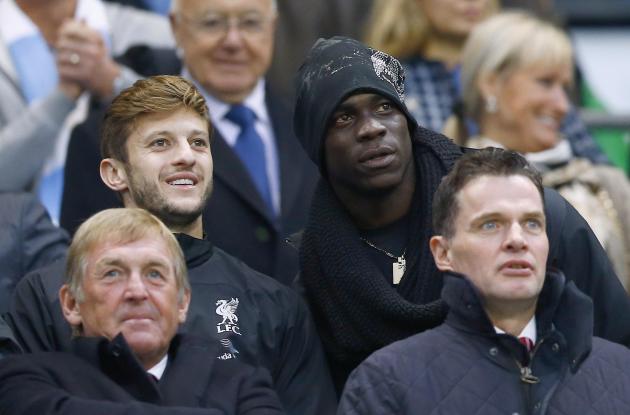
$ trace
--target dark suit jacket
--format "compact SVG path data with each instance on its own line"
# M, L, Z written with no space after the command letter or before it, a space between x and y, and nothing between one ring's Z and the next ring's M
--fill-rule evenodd
M304 226L318 174L316 167L306 155L292 132L292 119L289 106L267 90L266 100L275 135L280 171L281 215L277 220L270 218L254 185L240 159L219 134L215 133L211 147L214 161L214 189L204 213L204 230L209 239L217 246L240 259L259 272L269 275L286 284L290 284L298 270L297 251L285 242L285 238ZM100 210L121 205L119 198L103 184L98 173L100 123L105 109L102 104L95 103L86 121L75 128L72 134L68 150L65 171L65 185L62 204L61 225L72 233L87 218ZM145 47L131 49L123 59L126 65L143 74L151 75L157 72L166 73L180 73L179 64L171 51L152 50Z
M235 360L223 360L208 358L217 354L218 345L177 335L171 345L167 367L159 383L153 381L128 348L123 337L120 335L110 342L103 338L76 338L73 344L73 353L54 352L6 357L0 361L0 406L3 414L12 415L128 414L217 415L221 414L258 415L278 415L284 413L272 387L269 374L263 369L257 369L243 364Z

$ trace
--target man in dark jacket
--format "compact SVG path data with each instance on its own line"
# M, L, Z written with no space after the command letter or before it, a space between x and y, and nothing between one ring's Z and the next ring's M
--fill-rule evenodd
M186 327L198 334L207 334L219 340L222 346L218 357L225 360L238 359L255 366L263 366L271 372L276 390L287 412L291 414L325 414L335 412L336 399L319 341L306 306L296 293L278 282L253 270L240 261L214 246L204 237L201 213L212 184L212 159L209 146L211 131L204 100L191 83L175 76L159 76L138 82L115 99L109 109L104 122L102 145L105 158L101 163L101 175L105 183L120 194L126 207L143 207L158 216L177 236L186 256L193 293ZM27 351L68 350L70 339L69 329L59 311L56 296L64 274L62 267L58 264L26 277L17 289L8 318L18 340Z
M66 281L59 292L63 314L72 327L75 335L72 352L52 352L8 357L0 362L0 405L3 414L16 415L108 413L113 414L216 414L283 414L282 407L273 389L270 376L264 369L256 369L235 360L225 361L214 358L219 345L183 334L176 336L179 325L185 321L191 296L184 257L176 238L157 218L143 209L111 209L99 213L84 223L79 229L68 252Z
M549 245L545 229L544 194L540 174L515 152L489 148L462 157L442 182L434 196L433 221L437 235L431 238L430 246L437 267L446 273L442 297L450 309L444 325L395 343L376 352L358 367L348 379L338 414L387 414L447 413L513 414L626 413L630 412L630 371L630 352L624 347L593 336L592 302L559 272L545 269Z
M387 54L371 49L352 39L336 37L316 43L298 73L294 122L296 134L312 159L319 165L322 178L317 187L300 247L301 282L325 348L339 390L352 369L376 349L440 324L445 316L446 307L440 297L443 278L433 262L428 243L432 235L431 216L433 195L441 179L463 152L447 138L417 125L404 105L404 74L398 61ZM593 299L595 307L595 334L620 343L630 344L630 301L614 273L605 253L583 218L555 192L546 190L550 253L548 262L563 270L566 276Z

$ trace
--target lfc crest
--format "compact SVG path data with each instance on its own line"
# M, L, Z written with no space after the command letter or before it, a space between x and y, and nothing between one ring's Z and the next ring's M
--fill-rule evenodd
M221 299L216 302L216 314L222 317L222 321L217 326L217 333L232 332L238 335L241 335L239 326L238 325L238 317L236 313L239 303L239 298L232 298L229 300Z

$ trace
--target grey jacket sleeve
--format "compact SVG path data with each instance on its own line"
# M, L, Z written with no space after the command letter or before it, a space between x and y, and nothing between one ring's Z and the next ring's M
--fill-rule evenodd
M74 101L66 97L61 91L57 90L33 105L27 106L22 98L16 90L17 84L8 73L0 70L0 95L3 99L0 103L0 191L11 191L28 190L38 176L45 161L54 147L64 121L75 105ZM161 16L132 8L106 2L106 14L110 25L112 56L117 56L133 45L145 44L156 47L174 47L175 43L167 19ZM132 71L124 70L122 76L127 87L137 78Z
M10 119L3 119L5 111L0 108L0 191L13 191L26 190L34 181L55 144L58 133L66 117L74 107L74 102L68 98L59 90L55 90L51 95L32 105L23 109L20 114ZM7 86L6 81L0 78L0 95L6 98L0 106L13 105L19 108L23 106L22 102L12 100L1 91Z
M51 221L45 209L33 195L26 193L6 193L0 195L0 263L2 267L2 273L0 273L0 312L5 313L8 308L10 297L19 281L28 273L44 266L64 256L69 242L66 232L54 225Z
M22 205L21 222L20 230L22 238L23 266L21 270L22 276L28 273L51 263L65 255L69 242L69 238L66 232L53 224L46 210L33 195L27 194L19 196L24 202Z

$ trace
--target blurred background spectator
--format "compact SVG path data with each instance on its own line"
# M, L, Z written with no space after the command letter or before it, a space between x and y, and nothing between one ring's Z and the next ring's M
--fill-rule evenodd
M473 30L463 50L461 75L463 95L462 111L447 122L446 134L467 146L477 148L492 146L507 148L524 154L543 174L544 184L554 188L574 206L587 221L606 250L623 285L628 289L630 280L630 184L621 169L605 165L594 165L587 159L574 157L567 142L561 134L560 127L570 108L567 92L573 81L573 55L569 38L559 29L528 14L517 12L504 12L487 19ZM471 134L467 124L468 119L473 120L479 129Z
M361 35L362 28L369 12L373 0L317 0L313 1L295 0L276 0L278 11L278 18L276 24L274 53L272 63L267 75L267 79L276 93L291 99L293 98L293 79L299 65L314 42L321 37L330 37L336 35L344 35L357 38ZM148 10L152 10L165 15L171 0L107 0Z
M111 56L122 53L133 44L147 44L172 47L174 43L165 18L151 13L98 0L0 0L0 110L0 191L19 191L36 189L55 222L58 218L63 184L63 167L70 128L84 116L87 99L85 91L105 101L138 77L132 72L121 67L112 60Z
M459 80L459 67L462 49L467 36L475 26L498 10L500 4L495 0L375 0L370 19L366 28L366 43L401 58L406 74L406 102L409 109L420 124L428 128L438 131L442 130L445 121L451 114L461 91ZM593 140L573 108L565 118L562 130L569 140L573 153L578 156L587 158L595 163L609 163L608 159Z

